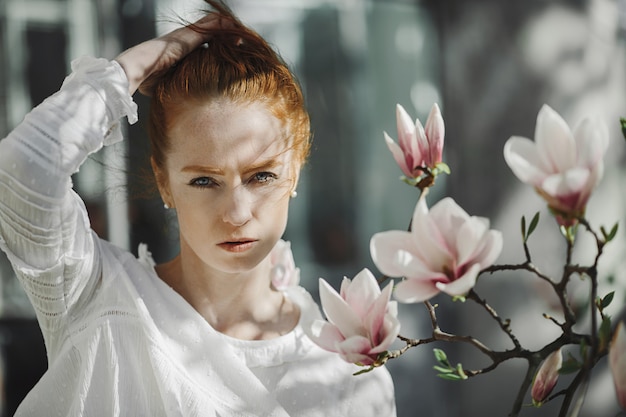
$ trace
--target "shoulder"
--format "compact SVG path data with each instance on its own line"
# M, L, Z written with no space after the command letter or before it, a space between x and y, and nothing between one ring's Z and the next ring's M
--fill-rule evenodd
M97 243L102 263L102 275L103 281L114 279L118 279L123 276L128 277L134 280L143 278L153 270L154 263L146 245L143 244L138 247L138 256L136 256L128 250L120 247L108 241L99 238Z

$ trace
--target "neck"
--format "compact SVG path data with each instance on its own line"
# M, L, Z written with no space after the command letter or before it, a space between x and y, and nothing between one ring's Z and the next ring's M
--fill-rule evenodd
M246 340L270 339L289 332L297 323L299 316L298 308L285 298L282 293L274 290L270 286L270 265L269 256L252 270L238 273L228 273L214 270L196 257L181 250L181 254L171 261L156 268L158 275L177 292L216 330L233 337Z

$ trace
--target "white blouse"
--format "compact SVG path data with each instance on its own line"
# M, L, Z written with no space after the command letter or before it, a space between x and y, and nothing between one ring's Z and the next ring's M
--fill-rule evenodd
M268 341L246 341L234 339L215 331L187 302L156 275L152 258L143 244L138 258L98 238L91 230L83 201L72 191L70 177L90 153L121 139L119 120L126 115L131 123L137 121L136 107L128 93L128 81L120 65L103 59L83 58L72 63L73 73L65 81L60 91L33 110L17 128L0 143L0 248L6 252L34 307L46 344L49 368L20 406L15 416L297 416L306 417L339 416L396 416L393 383L385 367L359 376L351 375L360 369L313 345L303 329L321 313L309 294L299 286L286 293L301 309L301 321L291 333Z

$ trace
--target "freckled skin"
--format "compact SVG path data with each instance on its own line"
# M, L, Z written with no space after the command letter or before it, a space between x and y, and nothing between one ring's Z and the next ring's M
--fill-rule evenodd
M223 321L226 313L228 321L237 322L236 317L262 316L270 319L283 302L281 293L271 290L269 284L269 253L284 232L288 214L289 195L296 181L294 168L281 123L259 103L243 105L223 100L201 104L195 103L183 107L172 122L168 135L171 141L171 147L166 160L166 170L156 174L162 180L159 187L164 200L170 207L175 208L180 228L180 255L158 270L161 277L172 286L211 322ZM298 309L293 309L296 313L287 319L289 330L295 323ZM220 308L220 302L225 308L219 313L213 310Z

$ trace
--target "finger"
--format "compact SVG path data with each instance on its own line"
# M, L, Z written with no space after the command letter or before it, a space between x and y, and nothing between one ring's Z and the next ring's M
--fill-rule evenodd
M217 29L224 27L226 18L212 13L207 15L195 22L183 27L177 29L161 37L161 39L175 44L181 50L182 56L177 58L182 59L185 55L198 47L208 39L209 34Z
M213 33L223 29L226 30L231 29L237 26L238 22L229 16L212 13L207 15L195 22L183 27L177 29L157 39L166 45L162 51L161 56L168 56L169 60L162 60L158 66L150 71L150 75L141 82L138 89L140 93L146 96L152 96L155 87L161 75L177 62L181 60L188 54L208 41Z

